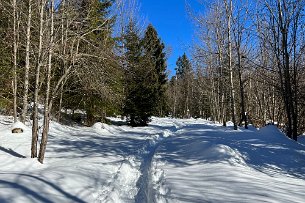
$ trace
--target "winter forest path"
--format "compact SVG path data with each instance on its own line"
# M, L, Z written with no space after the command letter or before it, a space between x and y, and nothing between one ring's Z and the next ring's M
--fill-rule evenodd
M180 120L179 125L181 126L178 131L160 145L155 153L154 160L156 171L161 171L159 188L159 192L156 196L157 202L275 202L303 202L305 198L303 185L305 187L305 146L289 139L284 135L274 126L267 126L259 130L251 126L248 130L241 128L235 132L232 126L224 127L209 121L190 119L192 120ZM161 118L158 122L162 123Z
M119 126L97 123L91 127L75 127L61 125L52 121L45 164L41 165L35 160L30 158L30 147L31 133L29 128L22 135L13 136L5 124L0 123L0 148L11 150L14 154L0 150L1 171L0 176L0 202L78 202L137 203L190 202L289 202L302 203L305 198L305 146L288 139L272 125L258 131L253 127L248 130L241 129L233 132L232 127L226 127L207 121L199 119L190 119L184 120L165 118L153 118L152 122L146 127L132 128L128 126Z
M176 126L168 126L164 127L155 125L156 126L152 125L150 126L161 131L157 134L151 137L148 140L146 147L146 152L142 158L142 161L140 169L142 175L140 177L137 183L137 186L139 189L138 193L135 199L135 203L150 202L156 202L156 196L158 193L155 180L153 180L154 176L154 166L153 159L158 148L166 139L173 134L178 130Z

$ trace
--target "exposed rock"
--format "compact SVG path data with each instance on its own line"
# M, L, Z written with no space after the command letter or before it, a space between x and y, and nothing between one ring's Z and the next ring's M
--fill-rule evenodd
M12 131L12 133L23 133L23 129L21 128L13 128Z

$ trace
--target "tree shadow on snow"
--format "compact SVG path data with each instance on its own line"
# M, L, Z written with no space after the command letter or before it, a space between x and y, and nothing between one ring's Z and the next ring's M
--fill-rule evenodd
M0 180L0 188L12 188L15 190L21 191L22 195L22 199L26 199L30 202L37 202L54 203L59 201L58 197L60 197L60 200L64 199L65 202L85 203L86 202L77 197L69 193L64 190L58 185L47 180L47 179L33 175L18 173L20 174L12 173L0 173L0 175L8 176L12 175L13 176L17 176L17 178L14 178L14 181ZM16 202L19 193L7 193L0 201L2 203ZM45 188L49 188L53 191L50 194Z
M26 157L16 152L11 149L7 149L1 146L0 145L0 150L13 156L19 158L26 158Z
M48 150L49 151L55 152L51 158L75 158L96 157L121 156L124 157L131 155L139 156L141 152L145 147L148 141L143 138L139 140L138 136L133 137L131 136L120 136L112 135L110 136L92 135L83 134L79 132L79 134L74 134L73 136L61 138L51 139ZM130 132L120 132L120 134L131 134ZM143 133L131 132L135 135L136 134L143 135Z

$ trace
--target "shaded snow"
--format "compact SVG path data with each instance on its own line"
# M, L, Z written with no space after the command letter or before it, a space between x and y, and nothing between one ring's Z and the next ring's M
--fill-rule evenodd
M39 164L36 159L30 159L31 130L28 126L22 126L25 131L19 136L14 136L11 132L12 118L0 116L0 203L23 202L106 202L110 203L131 202L247 202L304 202L305 196L305 144L301 144L289 139L273 126L267 126L259 130L249 125L249 130L241 129L234 131L231 125L224 127L209 121L198 119L185 120L166 118L154 118L148 127L135 128L97 123L90 127L82 127L64 126L51 121L49 140L44 165ZM121 122L118 118L114 122Z

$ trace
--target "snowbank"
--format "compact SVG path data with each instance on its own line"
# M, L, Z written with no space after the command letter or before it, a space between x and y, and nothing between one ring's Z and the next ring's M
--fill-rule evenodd
M22 133L26 131L29 131L30 130L26 125L19 121L18 121L14 123L13 124L11 128L11 130L14 134L15 132L19 133Z

